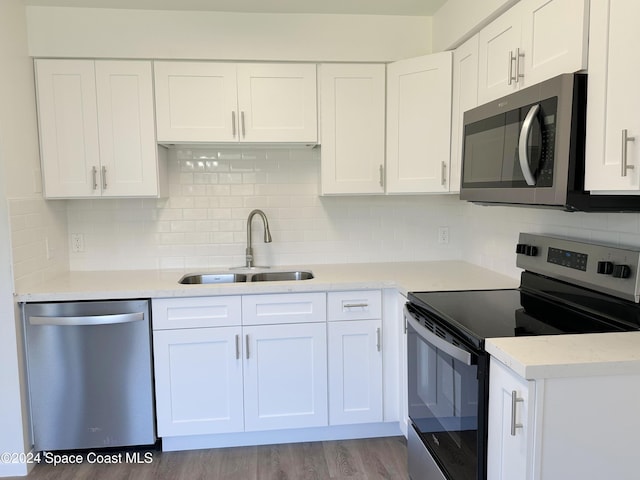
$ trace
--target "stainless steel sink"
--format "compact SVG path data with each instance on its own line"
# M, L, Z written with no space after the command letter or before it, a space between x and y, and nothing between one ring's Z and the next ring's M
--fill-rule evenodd
M250 274L238 273L192 273L184 275L179 281L180 284L218 284L248 282L281 281L295 281L311 279L315 277L311 271L269 271Z
M313 272L309 271L275 271L271 272L265 272L257 273L252 275L250 280L251 282L270 281L293 281L306 280L314 278Z
M247 275L236 273L195 273L193 274L185 274L179 281L180 284L217 284L230 283L247 282Z

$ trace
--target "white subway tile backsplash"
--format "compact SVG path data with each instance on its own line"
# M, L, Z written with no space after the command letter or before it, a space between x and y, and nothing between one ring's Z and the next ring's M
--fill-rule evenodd
M463 237L452 228L450 245L437 245L437 227L462 221L466 205L451 196L380 197L319 197L319 156L317 150L272 148L235 150L203 147L171 149L169 156L170 199L156 200L87 200L68 202L67 219L69 232L83 232L86 250L83 254L69 253L70 270L129 268L210 268L243 265L246 239L246 219L251 209L260 208L268 215L274 243L263 244L261 221L253 219L253 245L257 262L278 265L290 264L422 260L461 257Z
M515 277L520 273L515 264L514 246L521 231L559 235L625 246L640 247L640 214L570 213L552 210L505 207L482 207L459 201L455 195L416 196L319 196L320 168L318 149L249 148L241 150L204 147L171 149L169 156L170 197L165 199L111 199L48 201L36 198L10 200L15 283L22 285L50 278L66 270L175 268L199 270L243 265L246 245L246 222L249 212L256 208L264 210L269 220L274 243L262 243L263 228L259 219L253 219L253 246L257 263L271 265L464 259ZM84 234L85 253L71 253L68 237L72 233ZM449 226L449 244L438 244L437 233L439 226ZM49 244L49 259L45 247L45 237Z

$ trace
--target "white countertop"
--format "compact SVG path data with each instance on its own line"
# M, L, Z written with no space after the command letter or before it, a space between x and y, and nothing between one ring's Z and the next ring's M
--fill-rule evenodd
M467 290L509 288L518 287L518 280L463 261L434 261L430 262L413 262L288 266L279 266L270 270L312 270L315 278L310 280L203 285L182 285L177 282L186 273L202 273L207 271L80 271L70 272L28 289L16 292L16 301L22 302L91 300L135 298L159 298L264 293L274 293L393 288L406 295L410 291ZM223 267L211 272L228 272Z
M610 333L501 338L487 339L485 346L487 351L523 378L531 380L551 378L636 374L640 374L640 332L616 332Z

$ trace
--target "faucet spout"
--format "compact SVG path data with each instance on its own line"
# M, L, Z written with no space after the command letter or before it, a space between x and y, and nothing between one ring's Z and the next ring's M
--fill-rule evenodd
M264 243L272 243L272 237L270 232L268 220L265 214L262 210L256 209L251 211L248 217L247 222L247 236L246 259L246 267L249 268L253 267L253 261L252 236L252 232L251 227L253 218L255 215L259 215L263 221L264 229Z

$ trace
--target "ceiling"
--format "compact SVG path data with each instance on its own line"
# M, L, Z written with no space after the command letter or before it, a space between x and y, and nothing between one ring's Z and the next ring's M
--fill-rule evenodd
M24 5L101 8L119 8L161 10L223 11L228 12L326 14L396 15L415 16L432 16L447 0L23 0Z

